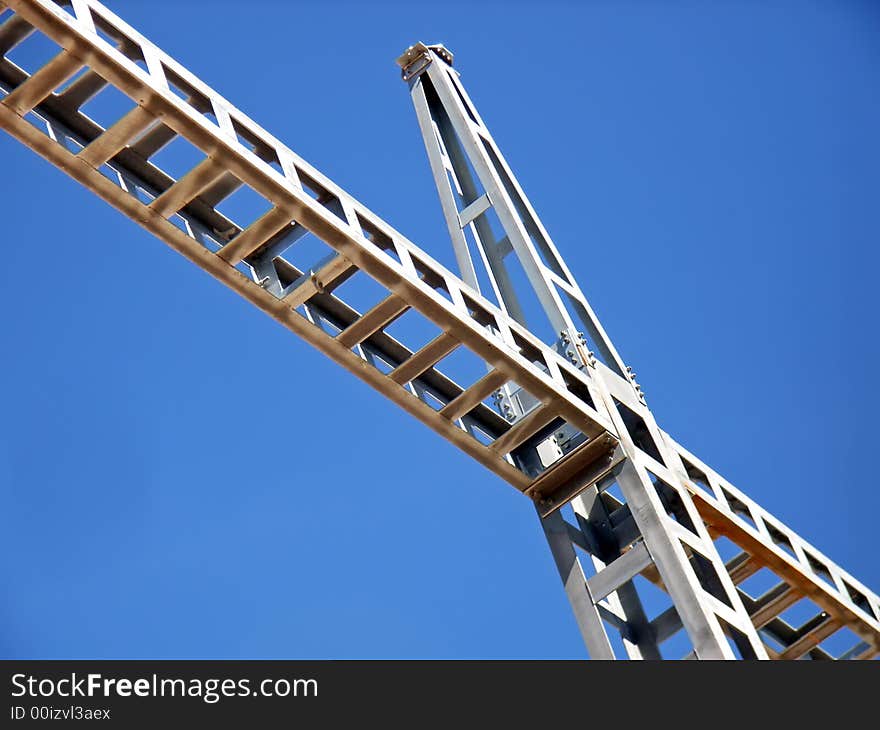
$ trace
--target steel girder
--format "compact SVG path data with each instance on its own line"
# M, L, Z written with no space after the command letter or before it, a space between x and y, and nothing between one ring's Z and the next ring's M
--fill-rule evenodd
M524 327L495 250L498 305L483 296L465 266L463 280L439 264L99 3L91 0L6 0L0 19L0 124L6 131L530 497L538 510L592 657L613 655L605 624L620 632L629 656L659 657L663 640L684 626L697 657L824 657L819 644L839 627L848 626L862 641L844 655L853 659L875 656L880 645L880 603L877 596L781 524L661 431L561 258L531 270L530 281L560 331L560 341L548 345ZM461 231L492 209L504 219L508 245L524 261L536 261L535 240L548 238L440 50L419 47L412 55L426 65L412 79L433 78L434 89L454 90L459 99L441 103L452 118L468 112L472 120L454 131L462 143L478 134L483 152L466 151L471 162L482 160L494 192L454 211ZM175 178L155 164L154 154L175 139L187 139L204 157L186 173ZM42 34L57 46L56 56L30 72L17 66L7 55L32 34ZM82 112L83 104L107 87L127 96L131 108L103 127ZM224 199L246 185L265 201L266 212L251 221L233 221L217 208ZM635 581L643 579L666 589L673 606L650 621L642 609ZM404 316L417 318L439 332L428 344L415 345L394 334L393 324ZM801 627L789 626L778 614L803 595L814 600L821 612ZM737 586L764 566L779 576L780 584L763 596L751 596ZM464 378L443 371L458 352L481 362L481 371ZM743 554L723 565L711 541L722 534L742 546ZM576 301L588 335L581 340L557 290ZM327 255L301 263L295 256L305 238L319 241ZM345 299L362 283L369 283L375 300L358 308ZM430 106L416 98L422 125ZM611 496L614 482L620 485L623 500ZM448 221L454 195L443 200Z

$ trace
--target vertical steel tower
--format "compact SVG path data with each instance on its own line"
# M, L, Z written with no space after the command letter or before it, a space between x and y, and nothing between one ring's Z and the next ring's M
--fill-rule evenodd
M412 95L461 275L450 272L95 0L0 0L0 127L447 439L528 497L536 509L591 658L663 658L671 635L687 636L692 658L832 658L822 643L844 627L859 638L840 658L872 658L880 649L879 598L660 430L631 371L623 363L464 90L447 49L417 43L398 59ZM178 137L197 148L202 159L179 178L162 169L153 156ZM103 126L82 112L87 101L111 87L129 99L129 109ZM217 205L245 185L264 201L266 211L250 220L230 220ZM55 55L37 68L22 68L9 55L35 34L56 46ZM426 344L409 341L392 328L404 316L436 333ZM797 627L780 617L787 608L807 597L816 604L815 616ZM778 577L773 588L752 596L742 583L762 569ZM460 354L479 362L479 374L463 378L450 364ZM721 536L739 546L739 554L724 562L715 546ZM669 603L659 611L644 593L660 588Z

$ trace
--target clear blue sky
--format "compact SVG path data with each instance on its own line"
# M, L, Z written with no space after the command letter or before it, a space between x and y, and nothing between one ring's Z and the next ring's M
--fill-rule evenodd
M482 4L180 2L112 2L109 6L434 256L450 262L450 249L411 104L393 59L415 40L441 41L454 51L463 81L624 358L637 371L658 420L672 435L875 591L880 585L875 536L880 503L874 470L878 366L877 315L880 10L871 2ZM0 414L0 653L4 657L258 658L433 657L582 657L583 648L531 506L515 491L4 134L0 146L4 266L0 272L2 406Z

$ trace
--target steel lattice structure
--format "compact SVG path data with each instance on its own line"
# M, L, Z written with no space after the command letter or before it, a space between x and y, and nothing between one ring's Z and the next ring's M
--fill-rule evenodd
M838 658L872 658L880 652L880 598L660 430L641 393L523 192L464 89L446 48L416 44L398 59L411 92L462 277L450 272L103 6L92 0L0 0L0 127L501 477L533 501L591 658L615 658L608 631L619 631L629 658L661 658L661 644L683 627L698 658L832 658L819 644L845 626L860 640ZM178 136L198 148L204 158L181 177L171 177L155 163L154 155ZM81 111L88 100L110 86L128 97L130 109L104 128ZM58 47L55 57L29 73L7 55L32 34L42 34ZM217 205L245 185L262 198L268 211L253 220L229 220ZM405 314L430 323L440 334L421 347L393 337L387 328ZM444 361L462 351L483 363L483 374L464 383L444 373ZM650 620L640 593L646 580L665 590L670 607ZM798 627L779 616L805 596L815 602L820 612ZM780 581L763 595L751 597L740 584L765 567ZM525 323L535 312L522 304L523 295L533 295L553 335L544 342ZM368 307L354 307L345 294L359 280L382 292ZM305 239L322 243L327 256L302 263L295 257ZM723 535L743 550L725 564L712 542ZM514 285L513 265L525 272L529 291Z

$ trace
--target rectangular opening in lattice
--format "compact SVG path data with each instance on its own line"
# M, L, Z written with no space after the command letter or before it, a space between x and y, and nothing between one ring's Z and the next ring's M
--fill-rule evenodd
M748 639L744 633L721 618L717 618L730 648L736 658L750 660L757 658L755 653Z
M805 550L805 557L810 568L814 575L822 580L835 590L837 589L832 576L826 564L814 556L809 552Z
M697 486L709 495L714 497L714 493L710 485L709 479L705 472L689 462L685 457L680 455L689 479Z
M648 470L648 474L654 486L662 505L669 516L692 533L697 534L697 529L693 521L679 492L673 487Z
M540 340L547 343L556 343L560 337L560 332L555 329L547 312L537 294L517 254L513 252L505 257L503 264L508 276L511 288L515 294L516 301L520 309L519 313L507 307L512 318L517 321L531 332ZM483 217L495 218L494 210L489 209Z
M516 327L511 327L511 333L513 341L520 353L525 359L544 372L548 372L548 368L543 349L539 347L537 343L532 341L531 333L519 331Z
M761 628L758 632L761 639L766 646L776 652L780 652L784 650L785 646L771 631L765 628Z
M498 282L493 285L494 276L484 264L483 259L479 252L477 232L478 227L488 231L487 224L482 221L482 215L478 217L463 229L467 253L472 263L476 281L469 281L468 284L489 301L496 306L503 309L496 289ZM446 256L449 260L448 266L457 266L458 261L448 254ZM466 206L462 202L462 209Z
M587 382L561 368L562 377L568 391L577 398L591 407L595 408L595 404Z
M164 124L159 124L130 146L133 150L174 180L178 180L197 165L206 159L207 155L199 148Z
M757 599L776 586L781 582L781 578L775 573L767 567L762 567L761 569L738 584L738 588L744 592L753 599Z
M273 258L281 258L301 273L316 272L336 255L336 251L319 238L300 225L296 224L285 229L277 234L263 247L253 254L254 259L269 255ZM333 292L348 279L340 279L335 282L328 284L326 288L326 292Z
M722 560L726 562L740 555L743 551L737 544L725 536L720 535L715 537L713 541L715 548Z
M688 554L688 559L700 585L704 591L726 605L732 608L732 603L713 563L710 559L682 541L682 546Z
M449 287L443 274L421 257L410 251L410 256L416 271L422 281L451 303L454 303Z
M632 440L637 447L649 456L665 466L665 464L645 422L643 418L634 411L619 401L615 397L614 402Z
M215 210L234 224L238 230L231 235L230 240L247 228L274 207L271 202L248 185L239 181L238 185L213 206ZM204 193L200 198L204 199Z
M410 384L410 387L418 398L428 405L436 411L441 409L447 402L430 388L422 385L417 381Z
M631 582L646 617L650 621L657 639L659 652L663 659L677 660L688 658L694 650L693 643L684 628L679 614L668 594L661 587L642 575L636 575Z
M421 349L437 337L442 331L437 325L415 310L409 309L384 328L384 332L402 344L411 352L415 352Z
M750 525L753 529L758 530L758 527L749 507L741 500L722 487L720 490L729 507L732 512L740 517Z
M619 484L614 478L604 480L597 485L601 495L606 495L614 500L607 504L613 510L618 508L627 502Z
M465 430L476 440L484 446L490 446L495 437L489 433L483 428L477 424L475 420L469 416L465 416L462 420Z
M765 519L764 522L768 533L774 543L796 560L798 560L797 555L789 538L782 529Z
M381 228L369 221L360 214L356 212L356 219L361 228L361 232L365 239L374 245L379 249L387 253L400 263L400 258L395 249L394 244L390 236L384 232Z
M64 50L56 42L41 32L37 31L32 31L24 38L3 53L3 56L29 75L33 75L38 70Z
M78 107L80 112L104 129L110 128L137 105L134 101L91 69L87 68L83 75L58 90L62 96L60 101L64 101L68 98L74 99L73 105ZM91 88L86 88L85 93L81 90L84 86L95 85Z
M822 609L809 598L804 597L780 613L779 617L795 629L799 628L823 613Z
M839 658L845 655L852 650L862 646L864 644L864 640L847 627L843 626L821 642L818 646L834 658Z
M119 29L116 25L106 18L95 8L89 8L97 34L110 45L117 49L127 58L146 71L147 65L140 45Z
M307 302L304 306L304 316L324 332L332 337L336 337L340 333L343 328L337 318L329 314L324 310L311 302Z
M230 121L234 132L239 143L252 152L257 157L279 173L284 174L276 149L268 142L263 139L259 133L251 128L247 122L240 119L234 114L230 114Z
M359 352L365 361L369 363L386 375L392 371L396 367L396 363L389 362L389 358L386 354L381 352L367 343L362 343L358 347Z
M494 328L496 323L493 314L485 307L483 303L476 300L466 292L462 290L462 296L468 311L470 317L483 326Z
M443 357L435 364L434 368L460 386L465 389L487 374L490 370L485 361L463 345L458 345L451 352Z
M304 171L298 168L297 172L304 190L327 210L343 221L347 221L341 202L337 195L326 186ZM270 156L270 164L271 157L276 155L275 150L260 142L255 148L256 156Z
M873 611L867 598L863 593L852 586L845 580L843 582L849 596L855 605L859 608L875 618L880 620L880 616L876 616L874 611Z
M615 616L611 612L605 605L599 604L599 611L602 618L602 622L614 659L619 660L629 660L629 656L626 650L626 646L623 639L623 634L627 630L625 625Z
M219 126L214 110L213 105L207 96L175 71L163 63L162 66L169 89L196 112L204 117L214 125Z

